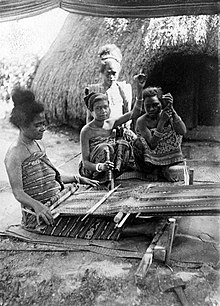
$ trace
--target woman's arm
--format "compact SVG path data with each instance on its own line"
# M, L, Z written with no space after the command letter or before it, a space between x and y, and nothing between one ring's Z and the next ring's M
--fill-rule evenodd
M128 121L129 120L133 119L137 119L141 114L142 107L143 101L143 99L136 99L135 104L133 110L121 116L117 119L116 119L114 123L113 128L115 128L120 125Z
M136 132L142 136L147 142L149 145L151 149L155 149L160 139L163 135L163 130L164 126L169 119L170 119L170 115L168 111L165 108L161 113L160 118L157 125L156 129L152 135L152 133L150 129L148 128L147 123L148 118L147 120L146 114L142 115L137 121L136 126Z
M65 172L59 169L60 175L61 173L61 178L64 184L71 183L76 183L90 185L94 187L99 185L99 182L97 180L93 180L83 177L82 177L78 175L72 175Z
M180 116L179 117L177 113L173 108L173 116L172 114L173 122L173 126L177 134L184 136L186 134L187 130L185 124L182 120Z
M22 175L21 161L19 158L19 154L20 152L14 148L11 151L6 154L5 163L6 169L11 187L14 195L17 201L19 201L21 204L33 209L35 211L38 224L40 224L40 217L44 220L47 225L53 224L53 218L49 208L48 208L40 202L34 199L24 192L23 188Z
M173 98L171 94L169 93L166 94L162 96L164 97L162 97L165 104L166 105L168 105L164 108L168 108L172 114L173 124L173 126L177 134L181 135L185 135L186 133L186 127L180 116L179 117L173 106Z

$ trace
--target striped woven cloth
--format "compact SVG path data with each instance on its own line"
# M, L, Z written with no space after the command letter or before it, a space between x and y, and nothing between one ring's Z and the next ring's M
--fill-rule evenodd
M64 187L61 181L60 173L57 170L51 163L44 152L35 152L28 157L22 164L22 177L24 192L33 198L43 203L45 203L62 190Z

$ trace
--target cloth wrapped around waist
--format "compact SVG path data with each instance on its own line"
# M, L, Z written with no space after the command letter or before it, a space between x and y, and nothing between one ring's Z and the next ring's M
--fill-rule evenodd
M95 137L91 143L90 148L90 161L95 164L99 163L103 163L109 159L114 162L114 176L117 176L128 169L130 170L133 165L131 159L132 153L132 149L130 145L126 140L122 139L114 140L106 138L100 137ZM79 169L79 173L83 176L98 180L103 183L109 181L109 173L106 171L101 173L97 171L93 172L89 170L84 167L82 162L80 162Z
M134 142L133 148L134 150L134 154L137 160L142 160L142 162L160 166L170 165L181 162L183 161L183 157L181 147L182 140L182 136L176 133L171 126L167 126L169 127L164 128L163 135L159 141L155 149L151 149L149 145L145 139L140 135ZM154 133L154 129L152 129L152 134ZM139 165L140 169L143 165Z

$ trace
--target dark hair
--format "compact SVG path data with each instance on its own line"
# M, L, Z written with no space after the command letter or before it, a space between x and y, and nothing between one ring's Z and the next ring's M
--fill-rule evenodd
M144 101L147 97L150 97L157 96L161 103L162 98L162 94L163 94L161 87L154 87L150 86L146 88L143 91L143 97Z
M95 102L99 101L104 99L108 101L106 94L92 92L90 93L86 96L84 97L84 101L87 107L90 111L93 111L93 109Z
M22 127L26 127L29 126L36 116L44 111L44 107L42 103L36 102L34 93L30 90L21 87L17 87L13 89L11 96L14 104L14 108L13 108L9 119L12 124L18 128Z

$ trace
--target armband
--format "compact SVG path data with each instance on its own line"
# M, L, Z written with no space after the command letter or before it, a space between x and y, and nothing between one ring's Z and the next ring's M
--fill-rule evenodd
M163 135L163 133L161 133L156 130L154 132L154 136L159 137L157 138L161 138Z
M102 169L99 168L103 166L102 165L101 163L97 163L96 166L96 171L98 172L102 172Z
M138 99L136 96L136 101L139 102L143 102L144 101L143 97L142 99Z

